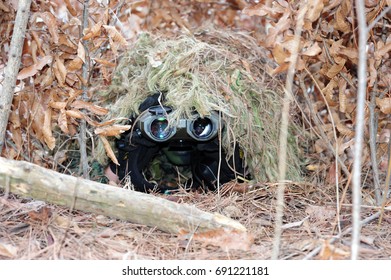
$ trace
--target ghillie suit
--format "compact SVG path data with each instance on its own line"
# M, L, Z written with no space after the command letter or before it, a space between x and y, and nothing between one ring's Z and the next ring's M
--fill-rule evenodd
M148 34L142 34L128 52L124 53L114 74L111 86L102 93L111 103L107 120L118 118L123 125L129 118L136 122L138 116L149 107L144 103L155 96L153 103L159 107L167 106L171 110L167 118L167 127L177 127L183 119L194 120L194 112L199 119L208 118L217 113L220 122L217 135L213 140L219 149L219 168L226 163L233 169L238 169L241 178L251 173L252 179L258 182L266 181L275 181L278 173L277 166L281 100L282 89L278 81L266 74L267 59L264 50L258 47L252 38L241 33L211 32L192 36L181 36L177 38L168 38L158 37ZM288 170L287 177L291 180L298 180L300 176L298 151L291 127L288 137ZM117 141L117 145L132 145L133 132L138 126L134 122L132 131ZM99 144L97 151L97 158L104 163L107 159L103 145ZM133 162L139 162L138 168L144 169L148 163L141 156ZM238 176L234 173L219 182L223 183ZM132 163L130 158L126 163L122 160L122 165ZM123 171L120 177L126 176ZM130 180L134 179L130 173Z

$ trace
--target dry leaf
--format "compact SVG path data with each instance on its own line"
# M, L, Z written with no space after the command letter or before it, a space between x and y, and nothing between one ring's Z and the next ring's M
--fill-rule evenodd
M339 138L338 140L342 140L337 142L342 142L344 143L340 143L338 149L339 147L338 151L341 156L345 151L346 149L351 148L352 148L355 142L354 138L347 141L345 140L347 142L343 142L343 138Z
M230 250L242 250L246 251L250 249L251 246L254 242L254 237L249 233L245 231L231 230L227 230L220 228L222 229L210 230L205 232L190 234L182 232L181 235L182 238L190 239L201 242L205 245L210 245L217 246L227 251Z
M117 136L130 129L131 127L131 125L111 125L113 126L99 127L94 130L95 134L103 136Z
M71 217L65 216L61 216L55 213L54 212L53 221L56 225L57 226L64 229L72 228L76 233L81 235L85 234L86 231L85 230L80 228L77 224L77 222L73 221Z
M259 3L254 6L250 7L247 7L243 9L242 13L247 15L250 16L264 16L270 13L271 9L263 4L264 3Z
M358 51L357 49L349 48L341 48L339 51L340 54L344 55L350 59L351 61L356 62L358 59Z
M186 29L190 29L191 28L187 22L188 21L183 20L181 16L178 12L177 8L173 7L172 6L169 10L174 22L179 26L182 28Z
M46 108L48 109L44 110L44 122L41 130L46 144L50 150L53 150L55 146L55 139L52 134L51 121L51 108Z
M384 130L383 128L378 136L377 142L380 143L389 143L389 141L391 137L391 130L386 128L384 128Z
M89 124L94 127L99 127L99 125L99 124L101 124L96 121L92 119L86 115L84 117L88 124Z
M56 45L58 44L59 40L58 30L59 30L56 19L50 12L43 12L45 13L41 13L40 16L47 26L50 34L51 36L51 38Z
M22 135L21 129L19 128L14 128L14 126L10 126L11 137L14 143L15 147L18 151L19 154L23 149L23 145L24 141Z
M35 65L38 61L37 56L38 47L36 41L32 40L34 41L31 41L30 49L31 51L31 55L34 63Z
M338 177L338 172L336 171L336 167L335 162L331 162L330 166L326 175L326 177L325 179L327 183L331 185L335 185L336 182Z
M70 1L71 0L64 0L64 1L69 12L73 17L76 17L78 15L77 12L74 7Z
M72 60L72 61L68 63L67 68L69 72L72 72L78 70L82 68L83 62L81 58L80 57L76 57L76 58Z
M127 46L127 44L128 44L126 40L117 30L114 26L104 25L103 26L108 33L110 37L113 41L114 42L118 43L123 46Z
M322 248L317 258L320 260L339 260L346 259L350 256L350 252L346 250L344 250L333 245L327 240L326 239L322 245Z
M95 37L100 36L101 26L102 28L103 22L101 21L99 21L88 31L86 33L83 37L83 40L88 40Z
M115 67L116 65L117 64L103 59L94 58L93 60L101 64L105 65L109 67Z
M339 121L336 122L336 127L338 131L339 132L344 136L346 136L350 138L354 137L355 133L354 130L348 127L343 123Z
M0 256L6 257L9 258L15 258L17 255L18 249L17 247L10 244L5 244L7 243L0 242Z
M61 109L59 113L58 120L58 124L60 128L64 133L68 134L69 132L68 126L68 122L67 118L66 111L65 109Z
M117 120L120 120L118 119L110 119L112 120L105 121L101 123L98 123L97 126L98 127L106 126L114 124Z
M9 13L10 12L10 8L5 4L6 3L0 2L0 10L2 10L4 12Z
M387 114L391 114L391 98L376 98L376 103L382 113Z
M335 88L336 89L338 85L336 79L331 79L330 81L324 89L322 90L325 96L327 101L330 106L336 106L337 104L334 99Z
M240 10L242 10L248 6L248 5L247 1L243 0L234 0L233 2L237 5Z
M38 210L33 210L28 212L28 215L31 220L41 222L45 224L47 224L52 213L51 212L50 208L46 206L42 207Z
M60 109L58 110L64 109L65 109L65 108L67 104L67 102L61 101L50 101L49 104L49 106L55 109Z
M288 11L282 15L279 19L275 26L269 28L268 31L268 39L265 43L267 47L271 47L276 46L283 40L280 38L284 38L283 33L289 29L292 25L291 14L290 10L286 10Z
M365 6L368 8L374 7L378 5L380 1L378 0L365 0Z
M343 45L343 41L341 38L340 40L334 41L333 42L329 48L330 55L334 58L335 57L339 55L341 47L342 48L343 48L342 43Z
M78 109L85 109L98 115L106 115L108 112L108 110L104 108L89 102L87 102L80 100L75 100L71 105L71 107Z
M85 54L85 49L82 43L80 41L78 44L77 56L84 62L82 63L85 63L86 53Z
M35 31L31 31L31 34L33 39L37 45L40 56L45 56L45 54L43 50L42 49L42 43L37 32Z
M375 64L375 59L371 58L369 58L368 61L368 70L370 75L368 83L368 87L374 87L374 85L377 79L378 75L378 73Z
M21 127L21 123L20 118L19 109L14 109L16 110L12 110L10 116L9 115L9 120L12 124L12 127L15 128L19 128Z
M309 165L307 165L306 168L308 171L316 171L320 170L321 166L317 164L318 165L311 164Z
M109 37L109 42L111 49L115 56L118 56L118 50L117 43L116 45L111 37Z
M38 58L36 63L28 67L22 69L19 73L17 77L17 79L21 80L33 76L46 65L51 63L52 61L52 56L50 55L46 56L42 57L44 58Z
M339 79L338 81L339 99L339 111L343 113L347 112L346 111L347 103L346 91L347 83L345 79Z
M58 82L60 86L63 86L65 83L66 76L67 74L67 70L64 64L62 59L57 55L55 59L55 62L53 66L53 71Z
M384 56L391 51L391 42L389 42L384 45L385 46L380 47L379 48L380 44L379 44L378 48L379 47L375 52L374 55L376 60L380 60Z
M67 116L79 119L85 119L85 117L83 113L77 110L66 110L66 114Z
M342 1L342 4L337 10L335 18L336 22L334 26L334 28L344 33L348 33L351 31L351 27L347 19L350 14L352 6L352 4L350 0L344 0L346 1Z
M274 69L270 72L268 72L272 75L276 75L287 71L289 67L289 63L283 63L283 64Z
M332 65L328 70L326 74L330 79L334 78L336 75L340 73L344 66L346 61L345 59L340 59L340 63ZM337 60L336 61L337 63Z
M120 165L114 153L110 144L105 136L99 136L99 137L103 144L107 155L112 161L114 164L119 165Z
M318 20L324 7L323 0L309 0L307 6L308 7L306 15L306 19L307 19L311 22Z
M70 36L69 36L65 34L60 34L59 41L59 45L63 45L69 48L69 50L73 53L77 46L73 40L71 40Z
M45 75L37 75L35 79L36 85L38 85L42 88L47 88L45 87L51 86L55 78L53 74L52 68L48 68L46 72L42 73Z
M322 51L322 50L319 46L317 42L315 42L312 46L305 49L306 50L302 52L302 55L309 56L315 56L321 53Z
M272 53L274 58L276 62L280 65L281 65L287 62L287 58L290 57L290 54L282 45L278 44L273 48Z

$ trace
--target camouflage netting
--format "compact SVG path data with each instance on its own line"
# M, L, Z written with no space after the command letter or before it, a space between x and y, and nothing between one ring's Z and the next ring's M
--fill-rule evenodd
M230 157L236 144L241 146L250 172L256 181L275 181L277 177L279 127L280 123L282 88L277 81L265 73L266 59L265 51L259 47L251 37L240 33L218 32L211 32L192 36L181 36L175 39L154 36L146 33L141 35L135 44L123 55L115 72L109 89L102 93L110 103L110 111L106 120L117 118L127 118L132 115L137 115L139 106L147 97L158 92L164 92L165 104L174 108L170 122L174 123L182 116L190 116L194 109L202 116L208 116L212 110L221 111L225 126L222 136L222 145ZM292 127L288 137L288 180L300 180L300 174L298 150ZM102 163L107 159L103 146L99 144L97 150L99 159Z

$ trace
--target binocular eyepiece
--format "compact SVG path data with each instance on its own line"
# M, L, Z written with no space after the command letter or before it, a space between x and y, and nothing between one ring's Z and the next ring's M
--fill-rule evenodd
M171 121L173 109L171 107L158 105L158 94L146 99L140 107L141 114L137 117L132 118L136 130L123 134L117 141L119 167L115 163L110 164L112 171L117 174L120 180L129 175L135 190L146 192L157 188L162 192L173 189L171 187L153 183L155 179L152 172L150 172L148 166L156 158L161 159L166 163L159 166L166 172L167 163L176 166L181 166L191 171L191 176L186 187L194 188L201 187L214 190L218 181L222 184L235 178L237 174L245 177L245 171L239 147L235 147L234 156L227 158L225 151L221 149L221 145L217 136L219 132L223 130L224 125L218 112L212 111L209 116L202 117L196 111L188 118L183 117L175 121Z
M201 118L198 112L194 114L191 119L185 119L181 118L175 126L170 124L169 119L172 108L165 106L153 106L139 115L138 126L144 136L155 142L165 142L169 140L174 140L178 139L183 140L191 140L199 142L206 142L216 137L219 127L219 118L218 113L212 112L210 116Z

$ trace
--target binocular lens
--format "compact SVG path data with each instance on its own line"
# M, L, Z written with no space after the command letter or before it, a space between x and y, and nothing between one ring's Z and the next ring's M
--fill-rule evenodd
M151 133L156 139L163 140L167 138L170 134L171 133L171 129L168 128L168 123L167 119L163 118L164 117L160 117L156 119L151 123Z
M195 136L202 139L202 138L206 138L209 137L212 132L213 128L213 126L211 120L207 118L198 118L193 124L193 132Z

